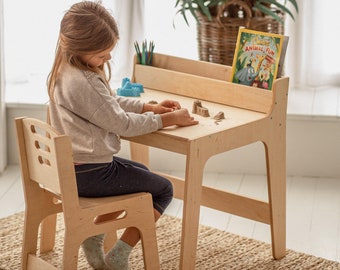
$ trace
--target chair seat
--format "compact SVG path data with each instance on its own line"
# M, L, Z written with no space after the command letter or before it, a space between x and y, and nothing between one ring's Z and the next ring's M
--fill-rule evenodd
M79 201L80 207L84 209L89 208L98 207L112 203L118 202L123 203L121 202L127 201L132 198L144 196L148 196L148 193L142 192L138 193L126 194L122 195L105 197L79 197Z

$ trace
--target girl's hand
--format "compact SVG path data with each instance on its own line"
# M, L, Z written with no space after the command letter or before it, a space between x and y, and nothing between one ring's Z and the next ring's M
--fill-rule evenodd
M164 106L163 107L172 109L172 111L175 110L181 109L181 107L179 103L179 102L171 100L165 100L160 103L159 104L160 106Z
M156 114L161 114L174 111L180 109L181 107L179 103L179 102L171 100L165 100L157 104L144 104L143 111L144 112L151 111L155 113Z
M163 126L164 127L175 125L180 126L186 126L195 125L199 123L199 122L192 117L189 113L187 109L179 109L172 112L165 113L161 115Z

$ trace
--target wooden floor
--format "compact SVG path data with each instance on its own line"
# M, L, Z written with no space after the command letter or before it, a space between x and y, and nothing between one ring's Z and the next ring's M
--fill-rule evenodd
M287 248L335 261L340 261L340 179L329 179L298 177L287 177ZM233 233L263 241L270 243L270 235L269 226L261 223L256 222L204 207L201 208L200 223ZM230 175L215 173L205 173L205 185L215 187L237 193L250 196L257 199L267 200L267 192L266 177L262 175ZM6 170L0 177L0 218L5 217L14 213L24 210L23 190L22 192L19 166L9 166ZM182 211L182 201L175 198L168 208L166 214L178 217L181 217ZM166 172L178 176L183 177L183 172Z

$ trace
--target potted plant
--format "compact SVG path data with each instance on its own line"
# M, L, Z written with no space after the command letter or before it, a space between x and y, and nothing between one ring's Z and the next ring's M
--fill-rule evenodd
M255 30L280 34L284 34L284 23L285 15L288 14L293 20L294 18L293 10L297 13L299 8L296 0L176 0L175 8L178 8L177 14L181 14L188 25L187 15L190 14L197 20L197 35L200 60L229 65L232 64L236 43L237 36L239 27L244 27ZM292 5L293 11L287 7L288 2Z

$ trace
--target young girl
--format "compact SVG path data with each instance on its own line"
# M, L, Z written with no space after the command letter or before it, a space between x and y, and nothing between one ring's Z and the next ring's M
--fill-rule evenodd
M139 192L148 192L152 194L155 220L159 218L174 197L171 182L164 178L150 172L144 165L115 156L120 150L120 136L136 136L153 132L164 127L173 125L184 126L194 125L198 123L177 101L166 100L157 104L146 104L137 99L131 99L117 96L109 87L111 52L116 45L119 38L116 22L109 12L99 3L88 1L84 1L75 4L66 12L61 22L55 60L48 81L48 87L50 99L50 111L51 123L60 133L69 135L72 140L74 159L79 196L92 197L112 196L116 195ZM83 242L82 247L89 264L96 269L128 269L128 258L131 250L141 238L136 228L127 228L113 248L105 255L103 251L103 243L104 235L99 235L89 238ZM97 223L113 218L113 214L97 217Z

